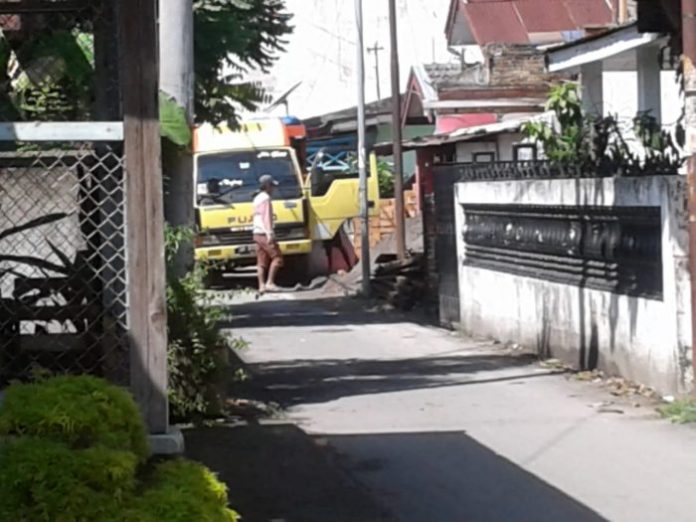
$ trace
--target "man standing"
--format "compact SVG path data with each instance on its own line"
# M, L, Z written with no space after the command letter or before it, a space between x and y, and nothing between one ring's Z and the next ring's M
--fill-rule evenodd
M261 295L269 291L273 292L278 290L275 281L278 271L283 265L283 259L279 246L276 241L273 229L272 193L279 184L269 175L264 175L259 179L260 191L253 201L253 232L257 253L257 267L259 291Z

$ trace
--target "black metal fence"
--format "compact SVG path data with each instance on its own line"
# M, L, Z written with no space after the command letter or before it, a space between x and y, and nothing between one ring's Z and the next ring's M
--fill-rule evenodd
M564 231L571 221L584 230L590 244L587 249L578 244L574 254L557 261L568 266L553 270L554 261L541 267L530 265L525 275L540 277L634 295L659 298L661 294L661 277L659 212L655 216L655 209L639 209L628 216L577 209L556 209L556 214L562 214ZM450 328L460 321L459 270L455 217L455 184L463 182L521 180L601 178L613 177L616 173L608 170L589 173L576 166L564 166L545 161L501 162L474 164L448 164L434 167L433 196L424 198L424 215L428 255L427 268L432 289L437 293L440 323ZM500 222L494 222L506 209L489 209L488 213L469 209L475 228L484 232L484 238L476 236L473 242L484 243L472 245L472 262L491 269L510 271L529 265L529 260L503 251L510 246L500 234ZM528 216L510 209L504 220L506 226L516 219L521 226ZM540 224L554 228L548 218ZM598 254L591 249L595 247L605 250ZM624 226L627 220L634 224L633 228ZM573 272L573 263L583 265ZM563 238L558 238L561 249L565 244ZM498 244L488 244L498 238Z

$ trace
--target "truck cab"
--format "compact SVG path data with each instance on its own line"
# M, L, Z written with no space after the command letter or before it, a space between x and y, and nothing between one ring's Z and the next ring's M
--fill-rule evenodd
M324 177L319 170L305 172L305 153L306 133L304 125L294 118L270 118L243 123L237 131L224 127L202 126L194 130L194 206L196 210L198 230L194 243L196 260L214 266L217 272L230 272L256 264L252 225L253 215L253 199L258 190L258 179L268 173L279 183L273 198L274 225L278 244L287 260L300 266L307 266L313 258L324 256L328 246L341 240L341 232L346 222L359 214L358 181L355 176ZM370 199L376 203L378 196L377 176L373 173L370 177Z

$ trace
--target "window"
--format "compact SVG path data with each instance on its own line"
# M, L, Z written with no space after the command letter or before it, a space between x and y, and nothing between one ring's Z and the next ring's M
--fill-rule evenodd
M517 162L518 161L533 161L537 160L537 149L536 145L532 144L517 144L513 146L513 160Z
M474 152L473 155L473 163L490 163L495 161L495 152Z
M251 202L259 187L258 180L262 175L270 175L278 182L277 193L278 199L296 199L302 197L302 191L291 153L288 149L246 151L204 155L197 158L198 175L197 184L197 197L199 204L210 205L225 203L229 204Z

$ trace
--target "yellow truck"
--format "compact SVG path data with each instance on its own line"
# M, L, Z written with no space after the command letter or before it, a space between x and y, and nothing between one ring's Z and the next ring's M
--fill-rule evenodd
M198 230L195 240L195 255L197 262L207 263L214 280L227 272L232 272L255 266L255 250L252 234L252 201L258 189L258 178L269 173L279 184L274 195L273 207L276 237L286 260L285 276L292 274L298 280L308 280L317 275L353 268L356 261L352 245L345 231L345 224L360 214L359 181L356 174L334 174L322 171L317 164L306 170L306 129L299 120L292 118L267 118L242 123L239 129L231 130L225 127L202 126L194 129L194 181L195 205ZM373 167L368 176L368 193L371 216L377 212L379 195L377 172Z

